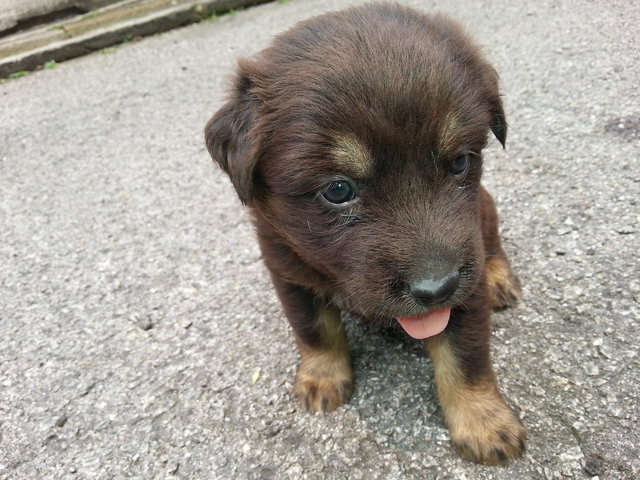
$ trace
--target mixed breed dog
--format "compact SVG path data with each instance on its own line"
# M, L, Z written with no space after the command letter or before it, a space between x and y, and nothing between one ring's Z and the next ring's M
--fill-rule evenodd
M252 59L240 59L231 96L205 127L205 140L211 156L229 176L239 197L252 213L263 258L302 356L293 391L309 411L332 411L348 400L353 391L354 379L347 336L341 322L341 311L387 325L398 325L409 335L423 341L433 364L439 402L454 445L462 457L491 465L502 464L524 453L526 432L519 418L501 397L491 365L489 347L491 310L512 305L520 298L520 285L500 244L496 208L490 195L481 184L482 154L491 131L504 147L507 131L496 71L482 56L479 49L458 24L443 15L429 15L392 3L376 3L318 16L294 26Z

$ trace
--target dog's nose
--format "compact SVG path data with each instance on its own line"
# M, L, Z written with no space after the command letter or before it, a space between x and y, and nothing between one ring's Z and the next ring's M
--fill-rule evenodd
M457 288L460 282L460 271L454 271L438 279L424 278L409 284L410 292L417 302L424 306L431 306L445 301L451 297Z

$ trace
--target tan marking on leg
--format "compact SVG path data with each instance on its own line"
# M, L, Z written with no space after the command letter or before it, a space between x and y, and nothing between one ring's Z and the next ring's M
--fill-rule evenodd
M295 394L303 405L310 411L319 411L328 412L336 409L350 398L353 390L353 376L348 341L340 317L340 311L334 308L320 307L318 313L318 320L323 328L323 346L319 348L314 348L298 343L302 359L297 375L294 390Z
M351 176L358 178L366 177L371 174L374 164L370 153L366 147L353 135L340 135L335 138L335 142L331 153L340 166L344 168Z
M445 421L449 429L452 442L462 457L481 463L493 465L503 464L511 459L519 457L525 451L526 431L518 417L502 398L493 377L480 380L471 384L463 375L456 355L443 333L424 341L433 363L438 394Z
M507 260L501 256L489 257L485 262L485 271L487 282L490 306L494 309L504 308L514 306L522 296L520 284L518 279L512 271Z

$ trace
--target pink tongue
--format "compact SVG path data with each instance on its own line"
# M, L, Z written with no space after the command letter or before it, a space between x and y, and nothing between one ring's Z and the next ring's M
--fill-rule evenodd
M397 320L405 331L414 338L421 339L436 335L444 330L448 323L451 309L449 308L441 308L429 312L425 314L412 317L398 317Z

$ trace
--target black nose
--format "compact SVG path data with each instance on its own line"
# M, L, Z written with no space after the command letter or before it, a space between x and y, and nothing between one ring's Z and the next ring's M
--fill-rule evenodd
M460 275L459 271L454 271L443 277L437 279L425 278L410 283L409 287L411 294L417 302L424 306L431 306L445 301L451 297L457 288L460 282Z

